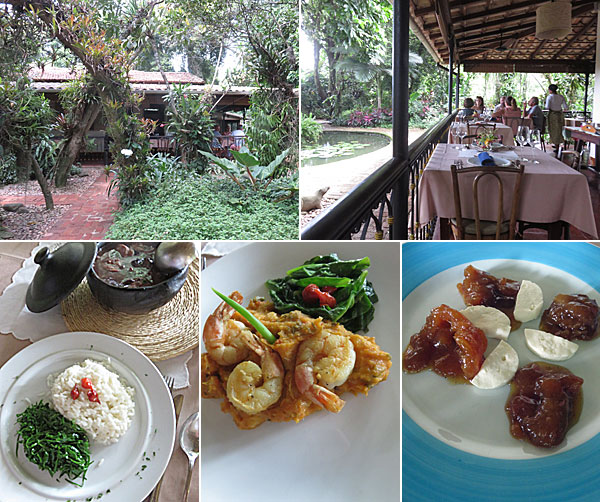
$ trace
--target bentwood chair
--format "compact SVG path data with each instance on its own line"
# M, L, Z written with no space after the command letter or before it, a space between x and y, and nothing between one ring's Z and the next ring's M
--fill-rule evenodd
M456 217L449 220L456 240L471 239L514 239L516 231L517 217L521 192L520 191L524 167L521 163L515 167L459 167L455 165L451 166L455 212ZM498 199L496 217L495 221L484 220L480 219L480 202L481 198L479 192L481 180L486 177L490 177L496 182L495 186ZM476 173L472 186L474 219L464 218L459 187L459 177L463 177L469 173ZM514 176L506 176L503 181L504 174L511 174L515 175L511 204L510 220L504 221L504 197L505 183Z

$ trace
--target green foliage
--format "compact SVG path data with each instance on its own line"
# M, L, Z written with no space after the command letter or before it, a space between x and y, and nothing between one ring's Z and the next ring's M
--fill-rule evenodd
M233 181L241 188L245 189L249 187L255 191L265 190L275 177L278 168L290 151L286 150L281 153L271 162L267 165L261 165L259 159L248 152L231 151L235 161L233 161L223 158L219 158L207 152L201 152L205 157L213 162Z
M198 171L202 174L207 164L199 153L211 151L210 145L213 135L212 131L214 126L209 112L210 108L209 95L192 94L189 90L189 85L178 85L173 87L172 96L164 96L167 101L172 99L171 103L175 108L175 112L171 109L167 108L168 126L168 132L174 135L181 152L183 163L195 161Z
M118 213L107 235L111 239L147 239L151 240L174 239L202 239L247 240L262 239L270 240L298 238L298 198L288 198L276 203L271 199L274 192L286 190L290 180L282 178L273 181L267 191L259 191L245 190L228 178L202 177L192 176L178 183L164 184L159 187L150 199L144 202L139 202Z
M43 94L37 92L31 87L28 79L23 78L14 83L0 80L0 143L9 149L14 148L28 149L40 138L46 137L50 133L54 115L48 101Z
M17 182L17 174L16 155L9 153L0 154L0 185L6 185L11 184Z
M311 144L317 143L322 134L322 129L321 125L317 122L311 113L307 115L301 113L301 137L302 143Z
M250 99L251 105L248 114L250 118L245 131L248 139L248 146L251 151L255 152L261 163L267 164L277 157L283 148L290 150L290 155L286 163L282 165L280 169L275 172L275 177L282 175L287 169L296 169L298 164L298 104L295 98L290 99L281 91L264 89L253 93Z
M167 182L174 182L178 180L183 170L178 157L173 157L167 154L159 152L148 157L147 162L149 169L152 173L153 181L155 185Z

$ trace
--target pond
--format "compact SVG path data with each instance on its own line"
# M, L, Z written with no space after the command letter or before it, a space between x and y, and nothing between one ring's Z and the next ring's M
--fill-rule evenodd
M391 142L391 138L383 134L367 132L341 131L324 131L317 145L308 145L304 147L301 152L301 161L303 166L312 166L326 164L336 162L372 152L386 146Z

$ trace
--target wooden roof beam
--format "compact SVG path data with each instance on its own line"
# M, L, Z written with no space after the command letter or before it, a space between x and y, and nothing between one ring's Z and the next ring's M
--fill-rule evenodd
M539 44L530 56L530 59L535 59L535 58L539 53L541 49L545 46L548 40L547 39L543 39Z
M485 4L487 0L454 0L449 2L449 9L455 9L464 6L479 4ZM430 14L435 13L435 1L433 1L431 6L415 9L414 14L419 17Z
M574 33L573 38L569 41L565 41L564 45L553 55L553 58L557 58L568 48L569 48L572 43L576 42L579 37L581 36L595 23L596 19L595 17L591 17L593 18L589 21L582 27Z
M533 18L535 23L535 11L534 11L521 14L492 21L486 22L484 28L488 28L496 26L506 25L511 23ZM578 15L590 11L594 8L594 3L587 0L576 0L573 2L572 17L576 17L576 11L583 9ZM459 35L473 31L477 31L482 30L482 27L477 25L472 25L464 28L456 29L455 34Z
M507 38L514 38L515 33L527 32L528 35L535 33L535 23L528 23L522 25L498 30L478 35L472 35L458 39L457 40L460 47L475 45L486 42L486 39L496 39L501 35ZM523 36L519 36L518 38L523 38Z

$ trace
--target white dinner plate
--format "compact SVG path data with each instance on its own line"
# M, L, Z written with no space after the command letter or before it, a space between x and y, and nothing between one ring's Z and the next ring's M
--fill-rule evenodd
M470 385L455 385L430 371L403 375L403 491L408 500L420 501L434 500L443 494L449 500L524 501L598 500L600 496L600 469L594 459L600 446L600 376L600 338L589 341L575 341L580 348L571 359L557 363L583 378L584 404L580 419L569 431L560 447L549 449L537 448L511 437L504 407L509 394L509 385L493 390L482 390ZM544 295L543 309L547 309L556 294L585 294L600 303L600 249L589 244L578 243L410 243L403 246L403 298L402 347L406 347L411 336L419 331L431 309L443 304L460 310L466 305L455 286L464 279L463 269L470 263L497 276L517 280L528 279L540 285ZM541 359L530 351L525 344L523 329L539 327L539 316L510 334L508 342L519 354L519 368ZM490 340L487 354L498 342Z
M202 271L202 325L221 300L211 291L212 287L227 295L238 289L244 296L244 305L254 296L268 296L264 281L285 276L286 271L317 255L335 252L344 260L369 256L371 260L368 276L379 296L374 319L370 325L368 335L374 337L381 348L391 354L393 363L388 379L372 389L368 396L347 394L341 396L347 403L338 415L322 411L312 414L300 422L266 423L251 431L238 430L229 414L223 414L220 409L221 399L203 399L201 407L201 500L209 502L237 500L252 501L342 501L371 500L397 502L399 498L400 444L400 425L399 244L391 242L346 242L326 243L309 242L271 243L253 243L222 258Z
M175 437L174 409L169 391L159 371L146 356L121 340L102 334L86 332L72 332L52 336L36 342L17 353L0 370L0 477L2 484L0 499L4 502L73 501L90 500L139 502L150 492L162 475L170 459ZM64 480L59 481L27 460L21 446L16 456L16 414L22 412L31 403L40 401L51 402L47 378L51 374L56 374L85 358L108 363L109 368L117 373L123 382L134 389L135 415L130 428L116 444L104 445L90 441L91 458L93 462L87 473L87 479L82 487L75 486Z
M511 161L501 157L495 156L491 156L495 164L488 166L483 167L507 167L511 165ZM474 156L467 159L468 163L475 166L481 166L481 162L478 156Z

